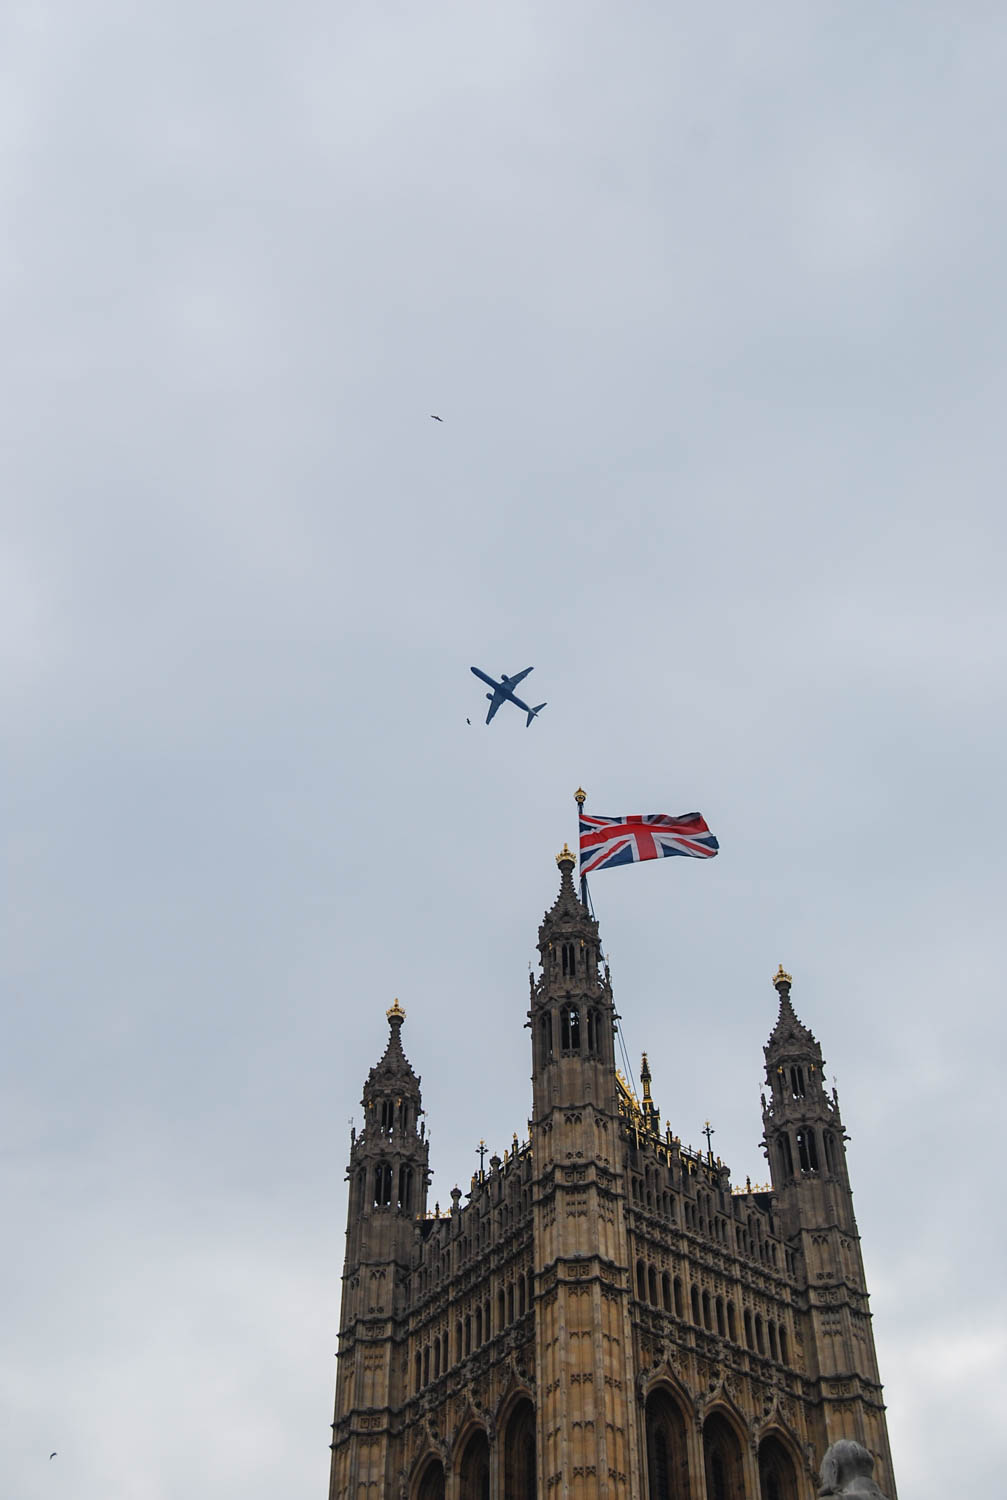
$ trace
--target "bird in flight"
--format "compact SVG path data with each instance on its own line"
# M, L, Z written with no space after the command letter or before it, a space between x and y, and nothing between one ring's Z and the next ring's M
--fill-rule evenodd
M432 420L435 420L439 422L443 422L443 419L439 416L435 414L430 414Z

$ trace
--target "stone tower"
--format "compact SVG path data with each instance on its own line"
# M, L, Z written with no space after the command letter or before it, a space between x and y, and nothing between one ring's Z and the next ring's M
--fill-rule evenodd
M406 1396L403 1362L407 1335L405 1289L414 1255L417 1220L425 1214L429 1169L419 1081L402 1051L401 1032L406 1014L397 1001L387 1013L390 1033L385 1053L370 1073L363 1090L364 1123L360 1134L352 1137L348 1173L349 1197L331 1484L333 1496L383 1497L394 1493L393 1468L395 1418Z
M576 857L565 847L557 861L562 875L559 896L538 930L542 975L532 990L529 1016L533 1037L534 1244L536 1272L536 1380L540 1396L536 1420L544 1493L580 1500L622 1500L642 1495L640 1461L634 1430L632 1338L629 1304L632 1290L620 1148L621 1124L615 1062L615 1013L608 971L600 975L598 927L576 895L572 877Z
M841 1437L854 1437L881 1459L885 1473L892 1472L882 1393L871 1327L867 1289L847 1167L844 1130L836 1091L826 1092L821 1047L811 1032L799 1021L791 1001L792 980L781 965L773 982L779 996L779 1016L764 1052L769 1099L763 1094L764 1145L779 1206L782 1234L803 1265L807 1286L802 1299L813 1359L808 1375L813 1378L822 1428L818 1441L823 1450Z
M531 980L527 1017L532 1049L532 1111L528 1140L514 1140L452 1194L450 1211L427 1211L428 1156L418 1080L401 1049L402 1009L391 1007L388 1046L364 1085L364 1129L350 1140L349 1204L329 1500L814 1500L823 1452L838 1437L854 1438L871 1451L881 1491L896 1499L838 1100L824 1089L821 1048L793 1011L789 976L776 974L780 1014L767 1046L763 1126L772 1182L732 1187L730 1168L711 1152L688 1148L661 1118L647 1055L641 1068L642 1102L615 1067L615 1000L595 921L574 890L575 855L563 846L558 894L539 927L540 974Z

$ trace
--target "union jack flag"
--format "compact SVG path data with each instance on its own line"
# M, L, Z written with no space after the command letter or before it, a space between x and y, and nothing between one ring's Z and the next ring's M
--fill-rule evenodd
M599 817L580 812L580 872L583 877L597 870L629 863L676 855L698 858L710 858L717 854L720 845L700 813L692 813L676 817L661 814L639 815L623 817Z

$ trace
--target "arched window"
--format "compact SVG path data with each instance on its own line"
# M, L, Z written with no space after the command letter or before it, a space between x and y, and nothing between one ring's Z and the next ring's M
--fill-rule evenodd
M664 1272L662 1275L661 1285L662 1289L662 1305L665 1312L672 1312L671 1280L668 1273Z
M425 1468L418 1488L416 1492L417 1500L444 1500L445 1494L445 1476L442 1463L438 1460L431 1460Z
M786 1328L782 1323L779 1328L780 1352L781 1361L785 1364L789 1364L789 1358L788 1337Z
M507 1423L504 1434L504 1482L503 1493L507 1500L537 1500L535 1421L534 1409L530 1401L524 1399L516 1405Z
M580 1011L576 1005L570 1004L563 1007L561 1013L561 1046L564 1051L580 1051Z
M504 1291L502 1288L498 1291L497 1304L497 1315L498 1331L503 1329L506 1325L506 1300Z
M657 1276L655 1268L651 1265L648 1269L648 1291L650 1304L658 1307L658 1297Z
M460 1319L456 1322L456 1336L455 1340L456 1350L456 1361L460 1361L464 1356L463 1331L463 1325Z
M526 1283L523 1274L519 1274L517 1285L517 1311L519 1317L523 1316L526 1310Z
M827 1168L830 1175L835 1175L837 1169L836 1164L837 1157L836 1152L835 1139L831 1131L825 1131L823 1135Z
M539 1021L541 1058L543 1064L549 1062L553 1057L552 1014L550 1010L542 1014Z
M399 1170L398 1197L398 1206L400 1210L409 1212L412 1205L412 1190L413 1172L410 1166L403 1164Z
M534 1306L534 1274L532 1270L527 1273L527 1287L528 1307L531 1308Z
M710 1293L705 1289L702 1294L702 1303L703 1325L706 1330L712 1330L711 1304Z
M646 1301L647 1294L646 1281L646 1271L643 1259L637 1261L637 1288L638 1298L641 1302Z
M430 1359L431 1355L430 1346L428 1345L424 1348L423 1361L423 1377L424 1385L429 1384L430 1378Z
M483 1341L482 1334L482 1326L483 1320L481 1307L477 1307L475 1314L475 1347L479 1347Z
M725 1311L723 1299L718 1296L715 1303L715 1308L717 1331L723 1337L726 1331L725 1320Z
M384 1131L390 1132L393 1128L394 1120L395 1106L393 1100L382 1100L380 1109L381 1127Z
M374 1204L378 1207L390 1206L392 1195L392 1170L389 1164L379 1164L375 1167L374 1180L375 1184L374 1197Z
M356 1207L358 1212L362 1212L364 1208L366 1189L366 1172L362 1170L357 1173L356 1182Z
M757 1313L755 1317L755 1332L757 1352L761 1355L765 1355L765 1350L763 1321L761 1315Z
M415 1390L417 1394L422 1388L422 1357L420 1351L417 1350L415 1354L415 1367L414 1371L415 1383Z
M796 1467L788 1450L780 1439L770 1433L759 1445L758 1462L761 1500L798 1500L799 1492Z
M778 1360L778 1349L776 1325L771 1319L767 1325L770 1354L774 1360Z
M793 1159L789 1135L785 1133L780 1137L780 1163L784 1181L789 1181L794 1177Z
M439 1377L441 1370L441 1344L439 1336L434 1339L433 1354L433 1377L435 1381Z
M480 1429L472 1435L465 1447L459 1468L459 1485L458 1494L459 1500L489 1500L490 1488L490 1450L487 1435Z
M597 1049L597 1014L595 1010L591 1009L587 1013L587 1047L588 1053L593 1055Z
M684 1318L685 1314L684 1307L683 1286L680 1278L676 1277L673 1284L674 1302L674 1310L677 1317Z
M751 1350L754 1346L753 1340L752 1321L752 1315L750 1310L746 1308L744 1311L744 1316L743 1320L744 1324L745 1341L747 1348Z
M562 973L564 977L572 977L575 973L575 952L574 945L569 943L565 943L561 945L561 959Z
M737 1342L737 1330L735 1306L733 1302L728 1302L727 1306L728 1328L728 1336L732 1341Z
M815 1133L812 1129L797 1131L797 1140L799 1159L802 1171L818 1171L818 1157Z
M703 1429L703 1442L707 1500L745 1500L742 1452L740 1441L733 1428L718 1411L706 1420Z
M400 1107L399 1116L400 1130L404 1133L408 1130L410 1117L409 1112L409 1105L407 1101L402 1101Z
M647 1398L646 1409L647 1458L650 1500L690 1500L690 1492L685 1421L679 1408L665 1390L657 1389Z
M794 1098L805 1098L805 1085L803 1068L796 1066L791 1066L790 1071L791 1092Z
M693 1284L690 1295L691 1300L692 1322L698 1326L701 1326L700 1304L698 1288Z
M472 1324L471 1315L467 1314L464 1320L464 1343L466 1356L471 1353L472 1345Z

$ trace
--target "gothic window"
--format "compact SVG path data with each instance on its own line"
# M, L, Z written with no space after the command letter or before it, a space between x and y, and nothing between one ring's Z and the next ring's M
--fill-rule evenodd
M690 1500L690 1492L685 1421L677 1405L663 1389L651 1393L646 1404L647 1458L650 1500Z
M785 1364L789 1363L788 1337L786 1328L781 1324L779 1328L780 1354L781 1361Z
M767 1326L770 1354L774 1360L778 1360L779 1355L776 1326L774 1322L770 1320Z
M374 1179L375 1183L374 1194L374 1204L379 1207L390 1206L392 1198L392 1170L389 1164L378 1164L375 1169Z
M484 1330L484 1338L488 1340L491 1336L491 1300L487 1298L484 1307L484 1318L483 1322Z
M727 1307L728 1329L728 1336L733 1342L737 1342L737 1328L735 1307L733 1302L728 1302Z
M385 1131L389 1132L393 1129L395 1108L393 1100L383 1100L381 1103L381 1128Z
M755 1327L756 1345L759 1355L765 1355L764 1329L761 1314L756 1314L755 1319Z
M477 1308L475 1315L475 1347L479 1347L483 1341L482 1328L483 1320L481 1308Z
M745 1343L748 1349L754 1348L752 1325L752 1317L750 1309L745 1309L744 1314L744 1323Z
M481 1430L473 1434L466 1446L462 1458L459 1471L459 1500L489 1500L490 1490L490 1452L487 1434Z
M745 1494L741 1445L735 1431L719 1412L715 1412L703 1426L703 1441L707 1500L745 1500Z
M537 1500L535 1425L535 1413L530 1401L522 1400L517 1404L506 1426L504 1440L504 1480L503 1493L507 1500Z
M575 973L575 950L573 944L567 943L561 944L561 955L562 973L564 977L572 977Z
M587 1011L587 1050L589 1054L594 1054L597 1049L597 1013L592 1009Z
M676 1277L673 1284L674 1298L674 1308L676 1316L680 1318L685 1318L684 1305L683 1286L680 1278Z
M690 1295L691 1300L692 1322L698 1326L702 1325L701 1324L699 1293L697 1287L693 1284Z
M456 1351L456 1361L460 1361L463 1357L464 1353L463 1340L463 1326L461 1320L458 1320L456 1324L456 1335L455 1339Z
M805 1085L803 1068L795 1066L791 1066L790 1071L791 1092L794 1098L805 1098Z
M420 1484L416 1494L418 1500L444 1500L445 1494L445 1476L442 1463L438 1460L432 1460L424 1470Z
M472 1333L471 1316L467 1314L464 1321L464 1332L465 1336L464 1341L466 1356L471 1353L472 1345Z
M792 1179L794 1175L792 1150L789 1135L785 1134L780 1138L780 1158L783 1180L788 1181Z
M790 1453L779 1438L769 1434L759 1445L758 1462L761 1500L798 1500L799 1490L795 1465Z
M409 1124L409 1106L407 1102L403 1101L400 1106L399 1116L400 1124L400 1130L404 1133L408 1130Z
M429 1345L424 1348L423 1365L423 1375L424 1385L429 1384L430 1378L430 1363L431 1353Z
M398 1204L399 1209L408 1212L412 1205L412 1188L413 1172L410 1166L403 1164L399 1169Z
M356 1203L357 1211L362 1212L364 1208L366 1188L366 1172L362 1170L358 1172L356 1179Z
M651 1265L648 1269L648 1283L649 1300L652 1306L658 1306L658 1300L657 1277L655 1268Z
M415 1354L415 1368L414 1372L415 1378L415 1389L417 1393L422 1389L422 1359L420 1351L417 1350Z
M637 1287L638 1297L640 1301L645 1301L647 1293L646 1288L646 1271L643 1259L637 1261Z
M835 1175L836 1171L836 1156L835 1139L831 1131L825 1131L823 1135L827 1167L828 1171L831 1175Z
M528 1307L531 1308L534 1306L534 1273L530 1270L527 1274L527 1287Z
M552 1012L546 1012L541 1016L539 1024L540 1028L541 1060L544 1065L551 1060L553 1053L552 1028Z
M708 1291L704 1290L702 1294L703 1327L707 1330L712 1332L711 1303L710 1295Z
M526 1284L523 1274L519 1274L517 1284L518 1317L523 1316L526 1310Z
M580 1051L580 1012L578 1006L570 1004L563 1007L561 1013L561 1043L563 1051Z
M504 1290L500 1288L497 1299L498 1305L497 1313L498 1331L503 1329L506 1325L506 1300Z
M441 1345L439 1336L435 1336L433 1350L433 1377L435 1381L440 1376L441 1359Z
M715 1308L717 1331L719 1335L724 1336L726 1331L724 1303L722 1298L718 1296L715 1303Z
M800 1165L802 1171L818 1171L818 1155L814 1130L797 1131L797 1142Z
M672 1312L671 1282L669 1274L665 1271L662 1275L662 1305L665 1312Z
M449 1356L449 1340L447 1330L442 1335L442 1367L445 1371L448 1369L450 1361Z

